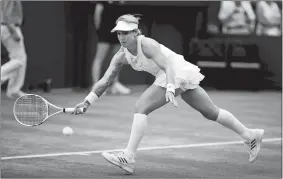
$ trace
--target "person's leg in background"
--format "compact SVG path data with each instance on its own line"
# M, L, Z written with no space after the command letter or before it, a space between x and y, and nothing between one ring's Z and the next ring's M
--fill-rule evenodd
M111 87L110 86L110 91L108 91L112 94L124 94L124 95L132 93L131 92L131 90L123 85L119 80L119 75L117 75ZM112 46L111 53L111 57L115 55L118 50L120 49L120 45L118 44L113 44Z
M101 71L104 63L107 58L108 57L112 58L119 49L120 45L116 34L113 34L110 32L117 19L122 11L122 6L118 4L110 2L104 1L106 2L96 4L94 14L94 22L96 29L98 40L97 49L92 68L92 76L94 85L102 76ZM119 76L117 76L111 86L106 92L112 94L122 94L126 95L131 93L131 90L126 87L119 82Z
M121 45L117 42L117 38L114 34L110 34L110 30L108 30L107 25L103 24L102 24L100 28L97 31L98 38L97 49L95 57L93 61L92 70L92 75L93 83L95 84L102 76L102 68L104 61L107 60L107 56L108 57L112 58L119 49ZM119 82L119 76L117 76L111 86L107 92L107 93L116 94L124 94L122 95L130 94L131 90L126 87Z
M102 65L110 49L111 45L109 43L105 42L98 42L95 57L93 61L92 70L92 78L94 85L101 77L101 71Z
M16 27L16 30L21 40L18 42L16 41L12 38L11 37L10 33L5 25L1 25L1 40L3 45L4 45L8 52L10 61L1 66L1 84L7 80L9 80L6 93L8 97L18 97L23 95L26 94L20 90L23 86L25 78L27 59L24 43L24 39L20 27Z
M106 59L107 57L109 52L111 53L111 57L115 55L115 53L119 50L120 46L120 45L117 44L113 45L107 42L98 42L97 47L97 49L95 57L93 61L92 70L92 75L93 83L95 84L101 77L101 71L103 63ZM112 85L107 92L109 93L116 94L130 94L131 92L131 90L126 87L119 82L119 77L118 75L115 79L115 80Z

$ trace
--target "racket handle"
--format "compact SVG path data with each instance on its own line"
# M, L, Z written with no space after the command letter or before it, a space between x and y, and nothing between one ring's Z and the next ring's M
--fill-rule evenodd
M64 108L63 111L65 113L70 113L74 112L75 108ZM84 112L86 111L86 108L80 108L81 111Z
M65 113L70 113L74 112L75 108L64 108L63 111Z

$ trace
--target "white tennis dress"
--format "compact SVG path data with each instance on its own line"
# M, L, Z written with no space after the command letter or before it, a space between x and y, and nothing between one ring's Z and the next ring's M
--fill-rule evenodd
M205 77L200 73L200 69L195 65L186 61L183 56L178 54L161 44L160 43L161 52L170 60L172 65L175 72L175 83L176 89L180 88L183 90L192 89L196 88L199 84ZM134 70L141 71L145 71L155 76L154 84L162 87L166 88L167 84L166 73L162 70L160 68L152 59L149 59L143 54L141 46L141 41L145 36L140 34L137 39L137 56L132 55L127 48L123 48L127 60Z

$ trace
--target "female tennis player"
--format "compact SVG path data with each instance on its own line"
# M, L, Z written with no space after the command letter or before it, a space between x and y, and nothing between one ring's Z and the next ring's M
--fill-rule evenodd
M116 25L111 32L116 32L121 46L120 50L115 54L103 78L96 83L92 90L82 102L76 105L75 114L82 114L81 108L88 108L95 100L99 98L115 78L121 68L125 64L130 64L132 68L138 71L145 71L155 76L156 78L153 84L142 94L135 107L135 112L130 136L128 144L125 150L117 153L102 152L102 155L106 160L130 173L134 173L135 156L139 145L144 135L147 125L148 114L170 102L176 107L178 106L174 96L180 95L183 100L193 108L200 112L206 119L214 121L235 132L241 136L249 153L249 162L254 162L258 154L264 133L264 129L250 129L246 127L232 114L226 110L218 107L214 104L204 89L199 86L204 77L200 72L198 67L186 61L181 55L177 54L153 39L143 36L138 28L139 20L137 17L127 14L119 17L116 22Z

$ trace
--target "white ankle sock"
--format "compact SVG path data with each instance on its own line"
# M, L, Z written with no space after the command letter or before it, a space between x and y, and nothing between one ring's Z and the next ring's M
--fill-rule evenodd
M219 109L219 113L218 117L216 121L217 122L226 127L232 130L237 133L245 140L251 140L251 131L240 122L234 115L227 111L223 109Z
M132 126L130 138L127 146L127 150L130 154L135 155L138 147L145 133L147 126L147 115L138 113L135 113L134 116L134 118Z

